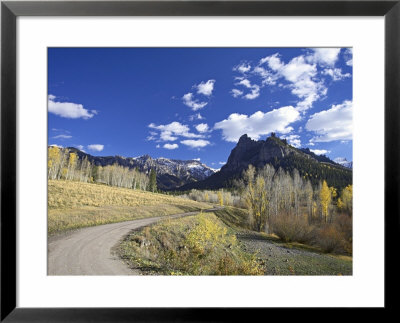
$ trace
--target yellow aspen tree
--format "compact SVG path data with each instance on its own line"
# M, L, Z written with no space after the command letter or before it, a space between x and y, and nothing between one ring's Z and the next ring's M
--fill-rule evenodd
M322 217L324 218L325 222L328 222L328 218L329 208L331 201L332 197L331 196L331 191L328 186L325 180L324 179L320 192L320 201L321 205Z
M341 198L339 197L337 202L337 206L340 211L342 211L344 208L344 204Z
M341 208L351 216L352 214L352 207L353 193L353 189L352 185L348 185L345 189L344 188L341 195L341 199L343 203L343 208Z
M218 191L217 196L218 194L218 199L220 207L221 205L222 207L224 203L223 199L223 196L221 191Z
M336 188L332 187L329 187L331 194L331 196L333 199L337 197L337 192Z
M48 178L51 179L56 179L59 170L60 162L60 150L57 146L53 146L48 148Z

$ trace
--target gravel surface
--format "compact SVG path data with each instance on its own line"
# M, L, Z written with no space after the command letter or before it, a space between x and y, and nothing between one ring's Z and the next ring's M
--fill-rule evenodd
M237 236L245 251L257 254L258 260L263 264L267 275L352 275L352 262L348 260L344 260L328 254L322 254L315 252L294 248L289 248L283 243L276 242L264 235L252 232L245 233L237 233Z

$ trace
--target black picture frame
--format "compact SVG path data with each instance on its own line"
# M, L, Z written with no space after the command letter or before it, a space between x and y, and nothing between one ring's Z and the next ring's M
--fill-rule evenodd
M385 310L396 309L396 298L393 292L399 284L399 275L394 273L397 268L394 264L398 257L398 248L395 239L399 237L400 222L399 217L400 196L399 191L400 169L399 125L400 117L400 0L390 1L290 1L265 0L261 1L70 1L63 2L53 1L2 1L1 6L1 286L1 321L10 322L85 322L89 321L104 322L137 322L238 321L244 313L251 321L259 315L264 316L267 309L187 308L55 308L16 308L17 290L16 271L17 267L16 260L16 162L16 137L17 131L16 112L16 19L20 16L384 16L385 22L385 188Z

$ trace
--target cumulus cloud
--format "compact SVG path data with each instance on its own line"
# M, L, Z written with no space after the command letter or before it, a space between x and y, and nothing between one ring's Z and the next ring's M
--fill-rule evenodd
M210 144L210 142L206 140L198 139L200 140L185 140L181 141L181 144L183 144L192 148L202 148Z
M335 81L343 80L343 79L351 77L351 75L352 74L348 73L343 74L341 69L339 68L327 68L322 71L323 76L324 75L328 75Z
M231 92L232 96L235 98L239 97L243 95L243 91L242 91L238 89L232 89Z
M278 53L276 53L274 54L261 59L260 61L260 65L267 63L270 68L274 71L279 71L284 65L281 61Z
M282 136L282 139L286 139L289 143L291 145L296 148L300 148L301 146L301 140L299 135L289 135L287 136Z
M51 138L56 139L69 139L73 137L70 135L61 134L59 135L54 136Z
M195 127L198 132L203 133L209 131L209 128L207 124L205 123L201 123L195 126Z
M81 118L85 119L89 119L93 117L98 112L95 110L89 110L84 108L82 104L80 104L69 102L63 102L55 101L57 97L51 94L48 97L48 112L52 113L61 117L73 119Z
M96 151L99 152L103 150L104 149L104 145L100 144L91 144L87 146L88 149L92 151Z
M193 93L189 92L190 93L186 93L182 98L184 104L189 107L194 111L204 108L208 103L209 102L202 102L197 99L194 99Z
M206 96L210 96L212 93L214 88L215 80L211 79L206 82L202 82L199 84L194 86L197 88L197 92L198 94L202 94Z
M338 58L341 48L314 48L313 51L313 55L308 56L307 59L312 62L315 63L322 65L329 66L334 66Z
M152 123L147 126L150 128L159 131L159 140L164 141L173 141L177 140L179 136L187 138L203 138L203 135L191 133L188 126L180 123L180 122L175 121L171 123L164 125L156 125ZM151 136L148 137L147 140L157 140L157 133L150 132Z
M352 140L352 122L353 106L352 101L345 100L342 104L334 105L329 109L313 114L306 123L306 129L315 133L316 135L312 138L310 142L327 142L339 140Z
M348 50L347 48L344 54L344 58L346 62L346 65L349 66L353 66L353 50L352 48L348 48Z
M237 89L232 89L231 93L235 98L240 96L245 99L251 100L257 98L260 94L260 86L256 84L252 84L249 80L243 77L236 77L237 82L234 84L237 86L242 86L250 90L251 91L245 94L244 95L244 91Z
M233 68L233 71L237 71L243 74L249 72L251 69L251 65L248 63L242 63L238 65Z
M258 68L254 71L263 78L263 84L271 85L275 84L279 78L283 78L290 83L288 86L293 94L302 100L297 103L297 107L300 111L304 111L312 107L313 103L328 92L322 81L316 80L317 68L315 64L311 64L307 62L304 56L295 57L286 64L282 62L278 53L265 57L261 59Z
M317 155L325 155L331 152L331 151L323 149L319 150L321 149L310 149L310 151Z
M176 149L179 147L178 144L174 143L175 144L172 144L167 143L163 145L163 148L171 150Z
M292 105L280 108L265 113L260 111L256 112L250 116L236 113L231 114L227 119L218 122L214 125L214 129L221 129L223 139L230 142L237 142L240 137L244 134L246 134L253 139L258 140L260 136L268 134L272 132L278 132L284 134L291 132L293 128L288 126L299 119L299 113Z

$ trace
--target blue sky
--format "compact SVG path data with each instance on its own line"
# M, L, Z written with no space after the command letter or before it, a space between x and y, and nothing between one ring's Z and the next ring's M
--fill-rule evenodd
M153 157L163 157L179 159L198 159L213 168L219 168L225 162L240 136L245 133L254 139L265 139L273 131L296 147L307 147L319 154L323 153L332 159L342 157L352 160L352 50L345 48L106 48L48 48L48 126L49 145L74 146L93 155L104 156L117 155L132 157L148 154Z

